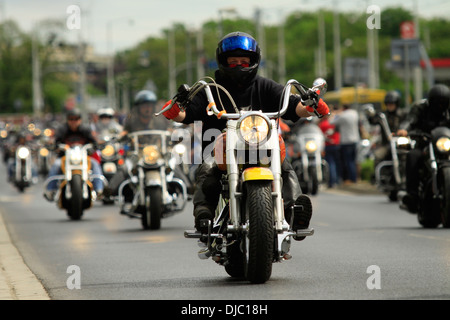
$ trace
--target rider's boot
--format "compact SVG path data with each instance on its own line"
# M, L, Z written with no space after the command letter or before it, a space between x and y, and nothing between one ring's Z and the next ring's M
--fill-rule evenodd
M208 229L207 225L202 224L201 221L206 219L212 221L213 219L213 214L214 210L212 210L210 206L204 205L197 205L194 209L193 213L195 218L195 227L197 231L205 235L208 231Z
M221 190L221 186L220 179L221 173L216 166L203 162L196 171L196 179L194 197L193 197L195 224L195 228L202 233L207 233L207 226L202 226L200 222L205 219L213 220L215 209L216 208Z
M52 202L53 202L55 197L56 191L54 190L46 190L44 193L44 197L47 201Z
M402 199L402 203L399 207L404 208L407 209L410 213L414 213L413 214L418 212L418 200L417 202L418 197L408 193L404 195Z
M312 204L310 199L307 195L303 194L296 199L294 207L294 214L293 221L291 227L294 232L301 229L308 229L309 225L312 215ZM288 223L291 223L291 219L292 213L291 208L287 208L285 211L285 218ZM300 241L305 239L305 236L293 236L294 240Z

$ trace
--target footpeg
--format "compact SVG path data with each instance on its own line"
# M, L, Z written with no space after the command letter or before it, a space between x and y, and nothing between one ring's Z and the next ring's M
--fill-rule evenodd
M203 236L202 235L199 231L195 230L185 230L184 233L184 237L187 238L195 238L199 239Z
M314 229L312 228L307 228L305 229L298 229L296 232L296 237L300 237L311 236L314 234Z

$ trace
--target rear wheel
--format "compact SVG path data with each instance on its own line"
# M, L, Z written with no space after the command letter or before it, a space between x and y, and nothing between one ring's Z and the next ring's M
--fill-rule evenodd
M246 188L247 192L246 197L247 204L246 207L246 215L248 226L248 231L247 236L243 238L242 247L244 258L244 267L246 279L253 283L264 283L270 278L272 270L274 240L273 217L273 204L270 181L251 181L246 183Z

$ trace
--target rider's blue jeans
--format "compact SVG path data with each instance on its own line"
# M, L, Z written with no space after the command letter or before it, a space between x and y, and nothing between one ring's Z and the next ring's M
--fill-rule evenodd
M62 174L61 167L61 158L57 158L59 159L56 159L49 171L49 173L48 177L51 177ZM96 174L101 175L102 173L101 167L99 163L94 159L91 158L91 169L93 174ZM98 192L102 192L103 190L103 182L100 178L96 178L94 179L93 180L93 186L95 191ZM58 187L58 180L53 180L48 183L47 188L48 191L56 191Z

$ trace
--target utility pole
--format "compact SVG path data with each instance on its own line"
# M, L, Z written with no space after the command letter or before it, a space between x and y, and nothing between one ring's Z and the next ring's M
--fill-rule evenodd
M422 99L423 95L422 96L423 90L423 79L421 66L419 65L420 66L415 66L413 70L414 74L414 82L415 100L417 101ZM415 4L414 17L414 26L415 38L420 39L419 19L419 15L418 0L414 0Z
M33 113L34 117L39 118L41 114L43 107L43 101L41 83L41 69L39 57L39 52L37 40L37 36L36 32L33 32L32 39L32 81L33 103Z
M86 90L86 66L85 62L86 48L86 44L82 41L81 31L79 30L78 44L79 74L79 90L78 95L80 100L79 104L83 119L83 121L87 121L87 115Z
M266 55L265 48L265 38L264 27L262 21L262 10L258 8L255 11L255 16L257 32L257 39L256 39L259 45L261 52L261 64L258 71L261 76L265 77L267 74L267 62L264 58L265 53Z
M199 79L203 77L204 77L205 73L204 62L205 57L204 53L203 40L203 30L201 26L200 28L196 34L196 38L197 56L197 78Z
M318 72L317 76L319 77L326 78L326 56L325 35L325 25L324 21L323 12L321 8L318 13L318 58L317 56L318 64Z
M280 23L278 30L278 71L279 83L284 84L286 81L286 58L285 49L284 30L285 18L283 14L281 12L280 16L282 17Z
M175 49L175 38L174 31L175 30L171 29L168 32L168 50L169 68L168 73L169 71L169 78L168 76L169 81L168 85L169 89L169 96L172 97L176 94L176 77L175 68L176 64Z
M336 0L334 2L334 17L333 22L334 26L333 30L334 50L334 66L335 72L334 74L335 90L340 90L342 87L342 63L341 52L340 29L340 17L337 9L338 3Z

